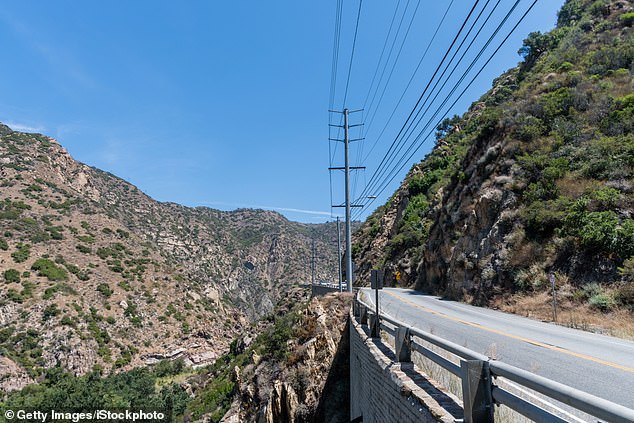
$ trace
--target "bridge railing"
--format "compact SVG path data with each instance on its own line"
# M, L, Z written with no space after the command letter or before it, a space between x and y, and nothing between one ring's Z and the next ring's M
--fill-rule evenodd
M369 326L372 337L379 338L382 330L394 337L394 347L397 359L402 362L410 362L412 349L461 379L463 397L464 419L465 423L488 423L494 421L494 404L502 404L534 421L547 423L568 421L551 411L535 403L525 399L494 383L499 378L505 379L595 417L613 423L634 423L634 410L625 407L560 383L496 360L409 325L390 316L380 315L378 319L372 308L357 296L354 305L354 314L361 323ZM424 345L419 339L428 343L458 358L460 365L453 362Z

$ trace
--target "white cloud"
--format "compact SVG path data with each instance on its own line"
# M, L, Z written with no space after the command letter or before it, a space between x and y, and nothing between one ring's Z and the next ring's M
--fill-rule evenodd
M216 202L201 202L198 204L209 206L222 206L229 207L246 208L261 209L277 211L282 212L297 213L320 216L326 216L330 217L332 213L325 211L321 211L301 209L285 207L268 206L258 205L251 205L234 203Z
M45 128L40 126L36 126L14 122L5 122L5 124L15 131L23 132L36 133L41 133L45 131Z

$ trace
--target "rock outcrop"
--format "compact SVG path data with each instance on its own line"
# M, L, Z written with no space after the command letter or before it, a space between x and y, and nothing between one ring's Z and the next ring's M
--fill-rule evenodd
M281 359L255 357L244 367L234 369L234 376L237 386L237 392L231 408L224 417L223 422L252 422L265 423L288 422L345 421L349 418L348 403L346 394L349 381L348 358L346 330L347 316L351 302L351 295L343 293L313 298L303 312L294 329L294 336L288 340L288 353Z

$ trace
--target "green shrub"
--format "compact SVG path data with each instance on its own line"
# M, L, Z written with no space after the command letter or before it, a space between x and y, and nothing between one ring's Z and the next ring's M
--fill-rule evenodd
M552 92L543 95L538 102L542 109L541 118L548 123L552 123L556 117L568 115L571 107L574 105L574 99L572 89L567 87L563 87Z
M12 288L7 291L7 298L12 301L16 303L23 303L24 299L24 297L16 290Z
M66 326L75 327L76 327L76 324L74 320L69 316L68 315L64 315L60 321L61 324Z
M46 229L50 234L50 238L54 240L61 240L64 238L62 233L61 232L62 229L58 227L47 227Z
M622 14L619 18L622 24L626 26L632 26L634 23L634 12L629 12L631 13L626 13Z
M605 293L599 293L589 298L589 304L593 307L605 312L612 310L616 305L615 301L612 297Z
M33 291L35 287L36 286L32 283L28 281L23 281L22 283L23 289L21 293L22 296L26 298L31 298L33 295Z
M148 368L139 368L124 372L119 372L104 376L99 369L83 376L75 376L66 372L60 367L55 367L45 371L38 379L40 383L31 385L19 391L12 391L4 400L3 407L10 409L64 410L70 412L86 411L86 403L95 409L118 410L127 409L157 410L165 414L165 421L169 422L186 420L183 416L186 406L191 400L183 388L178 383L170 383L161 387L156 376ZM109 361L111 354L108 347L99 348L99 354L105 361ZM129 352L125 352L123 362L131 358ZM30 354L34 355L38 352L33 349Z
M547 132L548 129L541 119L530 115L523 115L518 117L515 125L514 136L522 141L530 142L538 138Z
M82 272L81 271L79 267L73 264L69 263L64 263L64 267L71 273L75 275L79 278L81 279Z
M151 370L154 375L161 378L171 376L175 376L181 373L185 369L185 365L183 359L178 359L176 360L163 360L157 363L151 367Z
M611 135L630 134L634 129L634 93L617 99L616 98L614 110L599 124L604 134Z
M585 214L582 219L582 225L579 231L579 235L581 239L582 245L591 248L603 249L610 250L615 240L615 234L618 221L618 216L613 211L606 211L604 212L590 212Z
M429 202L424 194L421 194L411 197L404 211L402 219L401 224L414 226L420 224L422 218L425 216L429 209Z
M262 355L277 361L283 360L286 358L288 351L287 341L293 337L293 325L299 320L299 316L295 313L290 312L281 316L276 316L273 325L256 338L256 343L261 346L260 351Z
M611 137L603 137L589 142L582 147L574 151L570 167L574 170L579 170L584 177L588 178L604 180L627 178L631 178L634 165L634 134L626 134L626 135Z
M4 238L0 238L0 250L7 251L9 247L8 243L7 242Z
M548 280L545 272L537 265L533 265L526 269L521 269L515 274L514 281L515 286L521 291L530 291L534 290L537 291L542 289L547 284Z
M87 246L81 244L77 244L79 245L76 245L76 249L80 252L84 254L91 254L92 252L91 248Z
M605 0L597 0L591 4L589 9L590 13L593 17L604 18L610 15L610 8L608 4L607 4Z
M584 6L581 0L570 0L565 3L557 14L558 18L557 23L558 26L568 26L581 19L584 8Z
M47 320L60 314L61 314L61 312L58 307L57 304L54 303L49 305L43 310L42 319L46 321Z
M30 245L21 243L17 245L17 249L11 255L11 256L16 263L20 263L24 262L29 258L30 254Z
M20 272L15 269L9 269L4 272L4 278L7 283L19 283L20 281Z
M558 72L567 72L573 69L574 67L575 66L571 63L567 61L562 63L561 64L558 68Z
M128 317L129 321L136 327L142 327L142 317L139 315L138 311L138 307L135 303L130 303L124 312L124 315Z
M629 282L634 283L634 256L628 259L624 260L623 266L618 268L619 273L623 278L625 281Z
M423 174L416 175L413 177L411 179L408 187L410 196L416 196L420 194L427 194L429 190L435 183L441 179L443 172L439 169L434 170L427 170L423 172Z
M616 229L616 234L614 246L614 251L622 258L631 257L634 253L634 219L625 219Z
M97 291L105 297L107 298L111 296L113 293L113 292L110 287L107 283L101 283L96 287Z
M591 54L589 57L588 73L592 74L596 74L600 76L606 76L611 72L620 69L630 69L634 56L634 44L631 39L627 42L614 45L608 43L604 44Z
M589 197L595 202L595 206L601 211L610 210L616 209L615 208L623 196L619 190L609 187L603 187L598 189L591 192Z
M526 208L522 210L521 216L528 233L532 237L540 237L547 236L553 233L557 228L561 227L566 216L570 204L570 200L564 197L560 197L554 200L542 201L537 201L532 203Z
M61 292L66 295L77 295L77 293L72 287L65 283L58 283L53 286L46 288L42 297L45 300L52 299L57 292Z
M524 63L522 67L523 72L530 69L544 53L556 47L559 43L564 33L562 30L554 30L550 32L543 34L539 31L530 33L523 43L522 47L518 50L518 54L524 59Z
M35 261L31 267L31 269L37 271L38 276L43 276L47 277L50 281L59 281L68 279L68 275L67 271L63 268L56 265L52 261L42 258Z
M83 235L81 236L77 236L76 238L80 241L86 243L91 244L95 242L95 238L91 235Z

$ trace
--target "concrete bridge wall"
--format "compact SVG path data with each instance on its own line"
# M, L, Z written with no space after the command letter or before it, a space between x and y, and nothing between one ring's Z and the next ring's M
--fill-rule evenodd
M378 340L370 339L368 328L364 325L360 325L351 313L350 336L350 363L351 421L367 423L450 422L462 421L462 408L457 399L443 391L432 381L425 378L412 363L397 363L392 351Z

